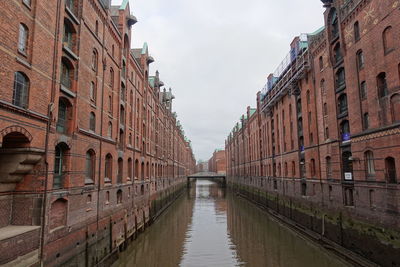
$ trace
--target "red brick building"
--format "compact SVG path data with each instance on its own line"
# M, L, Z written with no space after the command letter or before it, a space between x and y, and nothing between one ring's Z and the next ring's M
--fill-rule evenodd
M0 264L23 262L27 265L41 261L47 266L67 264L92 266L102 261L125 242L171 199L186 181L184 176L195 171L195 161L190 143L186 138L172 107L173 96L171 90L160 89L164 86L157 71L154 77L149 75L149 66L154 60L149 54L147 43L141 49L131 49L132 27L136 21L126 0L119 6L111 6L109 0L14 0L0 2L0 143L0 242L2 249L0 253Z
M226 157L225 150L218 150L218 149L214 151L213 156L209 159L208 164L208 168L210 172L212 172L220 174L226 174Z
M319 233L323 238L331 240L376 262L388 266L400 265L399 258L400 226L400 126L400 2L393 0L383 1L373 0L325 1L325 26L311 34L304 34L295 38L290 46L290 52L274 73L270 75L264 88L257 96L257 107L246 112L226 140L227 170L231 184L244 186L246 190L265 197L267 205L300 224Z

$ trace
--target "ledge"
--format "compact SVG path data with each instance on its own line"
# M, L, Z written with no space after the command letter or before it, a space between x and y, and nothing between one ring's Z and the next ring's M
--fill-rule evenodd
M18 226L11 225L4 227L0 228L0 241L15 237L22 234L33 231L40 228L40 226Z

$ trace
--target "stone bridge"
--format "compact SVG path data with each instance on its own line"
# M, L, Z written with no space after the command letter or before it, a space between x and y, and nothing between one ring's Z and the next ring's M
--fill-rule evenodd
M191 180L196 179L202 179L215 180L222 182L223 187L224 186L226 186L226 175L224 174L220 174L212 172L200 172L187 176L187 183L189 188L191 183Z

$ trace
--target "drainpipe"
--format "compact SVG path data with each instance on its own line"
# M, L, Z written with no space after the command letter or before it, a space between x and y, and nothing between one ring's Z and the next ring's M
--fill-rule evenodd
M102 50L102 54L101 52L103 69L102 79L101 102L101 112L100 133L99 156L99 158L98 163L99 161L98 170L98 174L97 197L97 208L96 206L97 211L96 220L96 258L98 254L98 241L97 243L99 226L100 215L99 217L100 203L101 181L101 175L102 159L103 131L104 108L104 104L105 76L106 69L107 67L104 54L105 54L105 34L104 34L106 29L105 24L107 23L103 22L103 27Z
M51 100L48 106L48 110L47 115L48 118L46 127L45 146L45 181L43 195L43 199L41 217L41 225L40 248L40 253L39 257L41 266L44 266L43 262L44 252L46 217L47 201L47 197L49 174L49 166L48 159L50 130L52 119L52 109L53 111L57 84L57 71L58 53L59 39L59 35L61 4L61 0L57 0L57 9L55 35L55 43L53 49L53 55L54 53L52 71L53 73L51 91ZM36 5L35 8L36 11Z

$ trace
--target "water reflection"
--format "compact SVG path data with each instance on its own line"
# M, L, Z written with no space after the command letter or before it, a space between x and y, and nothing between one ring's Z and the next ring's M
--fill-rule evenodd
M225 191L215 183L205 180L198 180L196 188L196 199L193 212L192 222L189 228L185 244L184 254L180 266L194 267L207 266L240 266L239 261L237 259L235 247L230 240L227 231L227 217L225 195Z
M282 267L291 266L345 266L345 264L320 248L302 238L270 218L267 214L247 201L227 192L215 183L207 180L198 180L196 186L183 197L179 199L144 233L121 255L120 259L114 266L166 267L173 266L193 267L224 266L253 266L257 267L274 266Z

